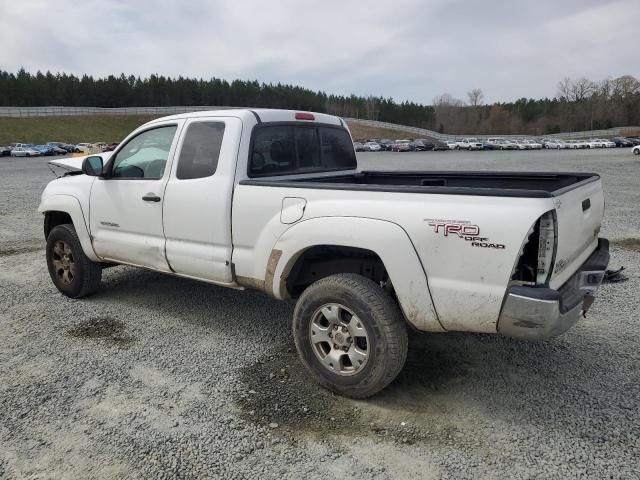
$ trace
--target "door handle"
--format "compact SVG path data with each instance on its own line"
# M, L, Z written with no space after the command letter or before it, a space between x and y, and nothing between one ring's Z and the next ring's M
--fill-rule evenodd
M153 193L149 193L142 197L143 202L144 201L149 202L159 202L161 201L161 197L158 196Z

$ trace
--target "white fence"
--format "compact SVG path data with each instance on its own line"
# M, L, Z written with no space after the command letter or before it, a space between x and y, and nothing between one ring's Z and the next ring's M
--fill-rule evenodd
M455 135L445 134L421 128L370 120L347 118L346 120L351 123L355 123L360 125L399 131L415 134L417 138L427 137L443 141L452 140L467 137L472 137L481 139L485 139L489 137L512 138L530 138L533 136L527 135L479 135L475 134L459 135ZM576 132L568 132L556 134L540 135L536 137L551 137L569 139L609 137L623 136L625 131L631 129L640 129L640 127L619 127L610 129Z
M128 107L116 108L51 106L49 107L0 107L0 117L11 117L15 118L28 117L85 115L127 115L134 114L157 115L168 115L188 112L235 108L238 107L204 106L179 106L157 107ZM467 137L487 138L487 135L470 134L466 135L452 135L415 127L370 120L347 118L349 122L372 127L401 131L414 134L416 138L428 137L444 141ZM627 129L640 129L640 127L620 127L604 130L586 131L544 135L546 137L569 138L592 138L622 136ZM516 138L531 137L526 135L494 135L503 138Z
M134 114L157 115L169 115L195 111L201 111L234 108L236 107L202 106L180 106L158 107L133 107L111 108L89 107L73 107L51 106L49 107L0 107L0 117L27 117L60 116L95 115L127 115Z

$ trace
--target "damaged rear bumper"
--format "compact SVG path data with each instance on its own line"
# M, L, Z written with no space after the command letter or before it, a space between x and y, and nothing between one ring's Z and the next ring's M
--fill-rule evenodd
M558 290L548 288L528 286L514 286L509 289L499 319L497 329L499 333L516 338L531 340L540 340L557 336L565 332L575 324L583 313L587 311L593 302L595 293L603 280L609 260L609 242L605 239L599 239L597 248L575 274Z

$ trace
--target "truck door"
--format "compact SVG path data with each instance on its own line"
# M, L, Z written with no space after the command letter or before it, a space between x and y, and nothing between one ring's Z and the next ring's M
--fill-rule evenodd
M94 248L98 256L106 260L143 266L164 271L170 270L165 257L165 241L162 222L163 198L164 191L169 175L171 160L176 144L177 133L184 121L175 121L151 126L129 138L123 146L117 150L106 166L111 172L106 178L96 178L91 189L89 222Z
M164 197L163 219L167 260L173 271L181 275L222 284L232 283L231 258L232 249L231 226L231 203L242 123L240 119L227 117L203 117L187 120L178 150Z

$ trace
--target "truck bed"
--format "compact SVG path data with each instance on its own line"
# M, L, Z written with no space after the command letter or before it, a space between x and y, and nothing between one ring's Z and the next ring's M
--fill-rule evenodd
M241 184L252 185L323 189L376 191L393 191L419 193L513 197L524 197L541 198L557 196L585 184L598 180L599 176L594 173L565 173L551 172L529 173L501 172L464 172L442 171L417 172L377 171L365 171L344 175L293 178L279 179L275 177L252 180L243 180Z

